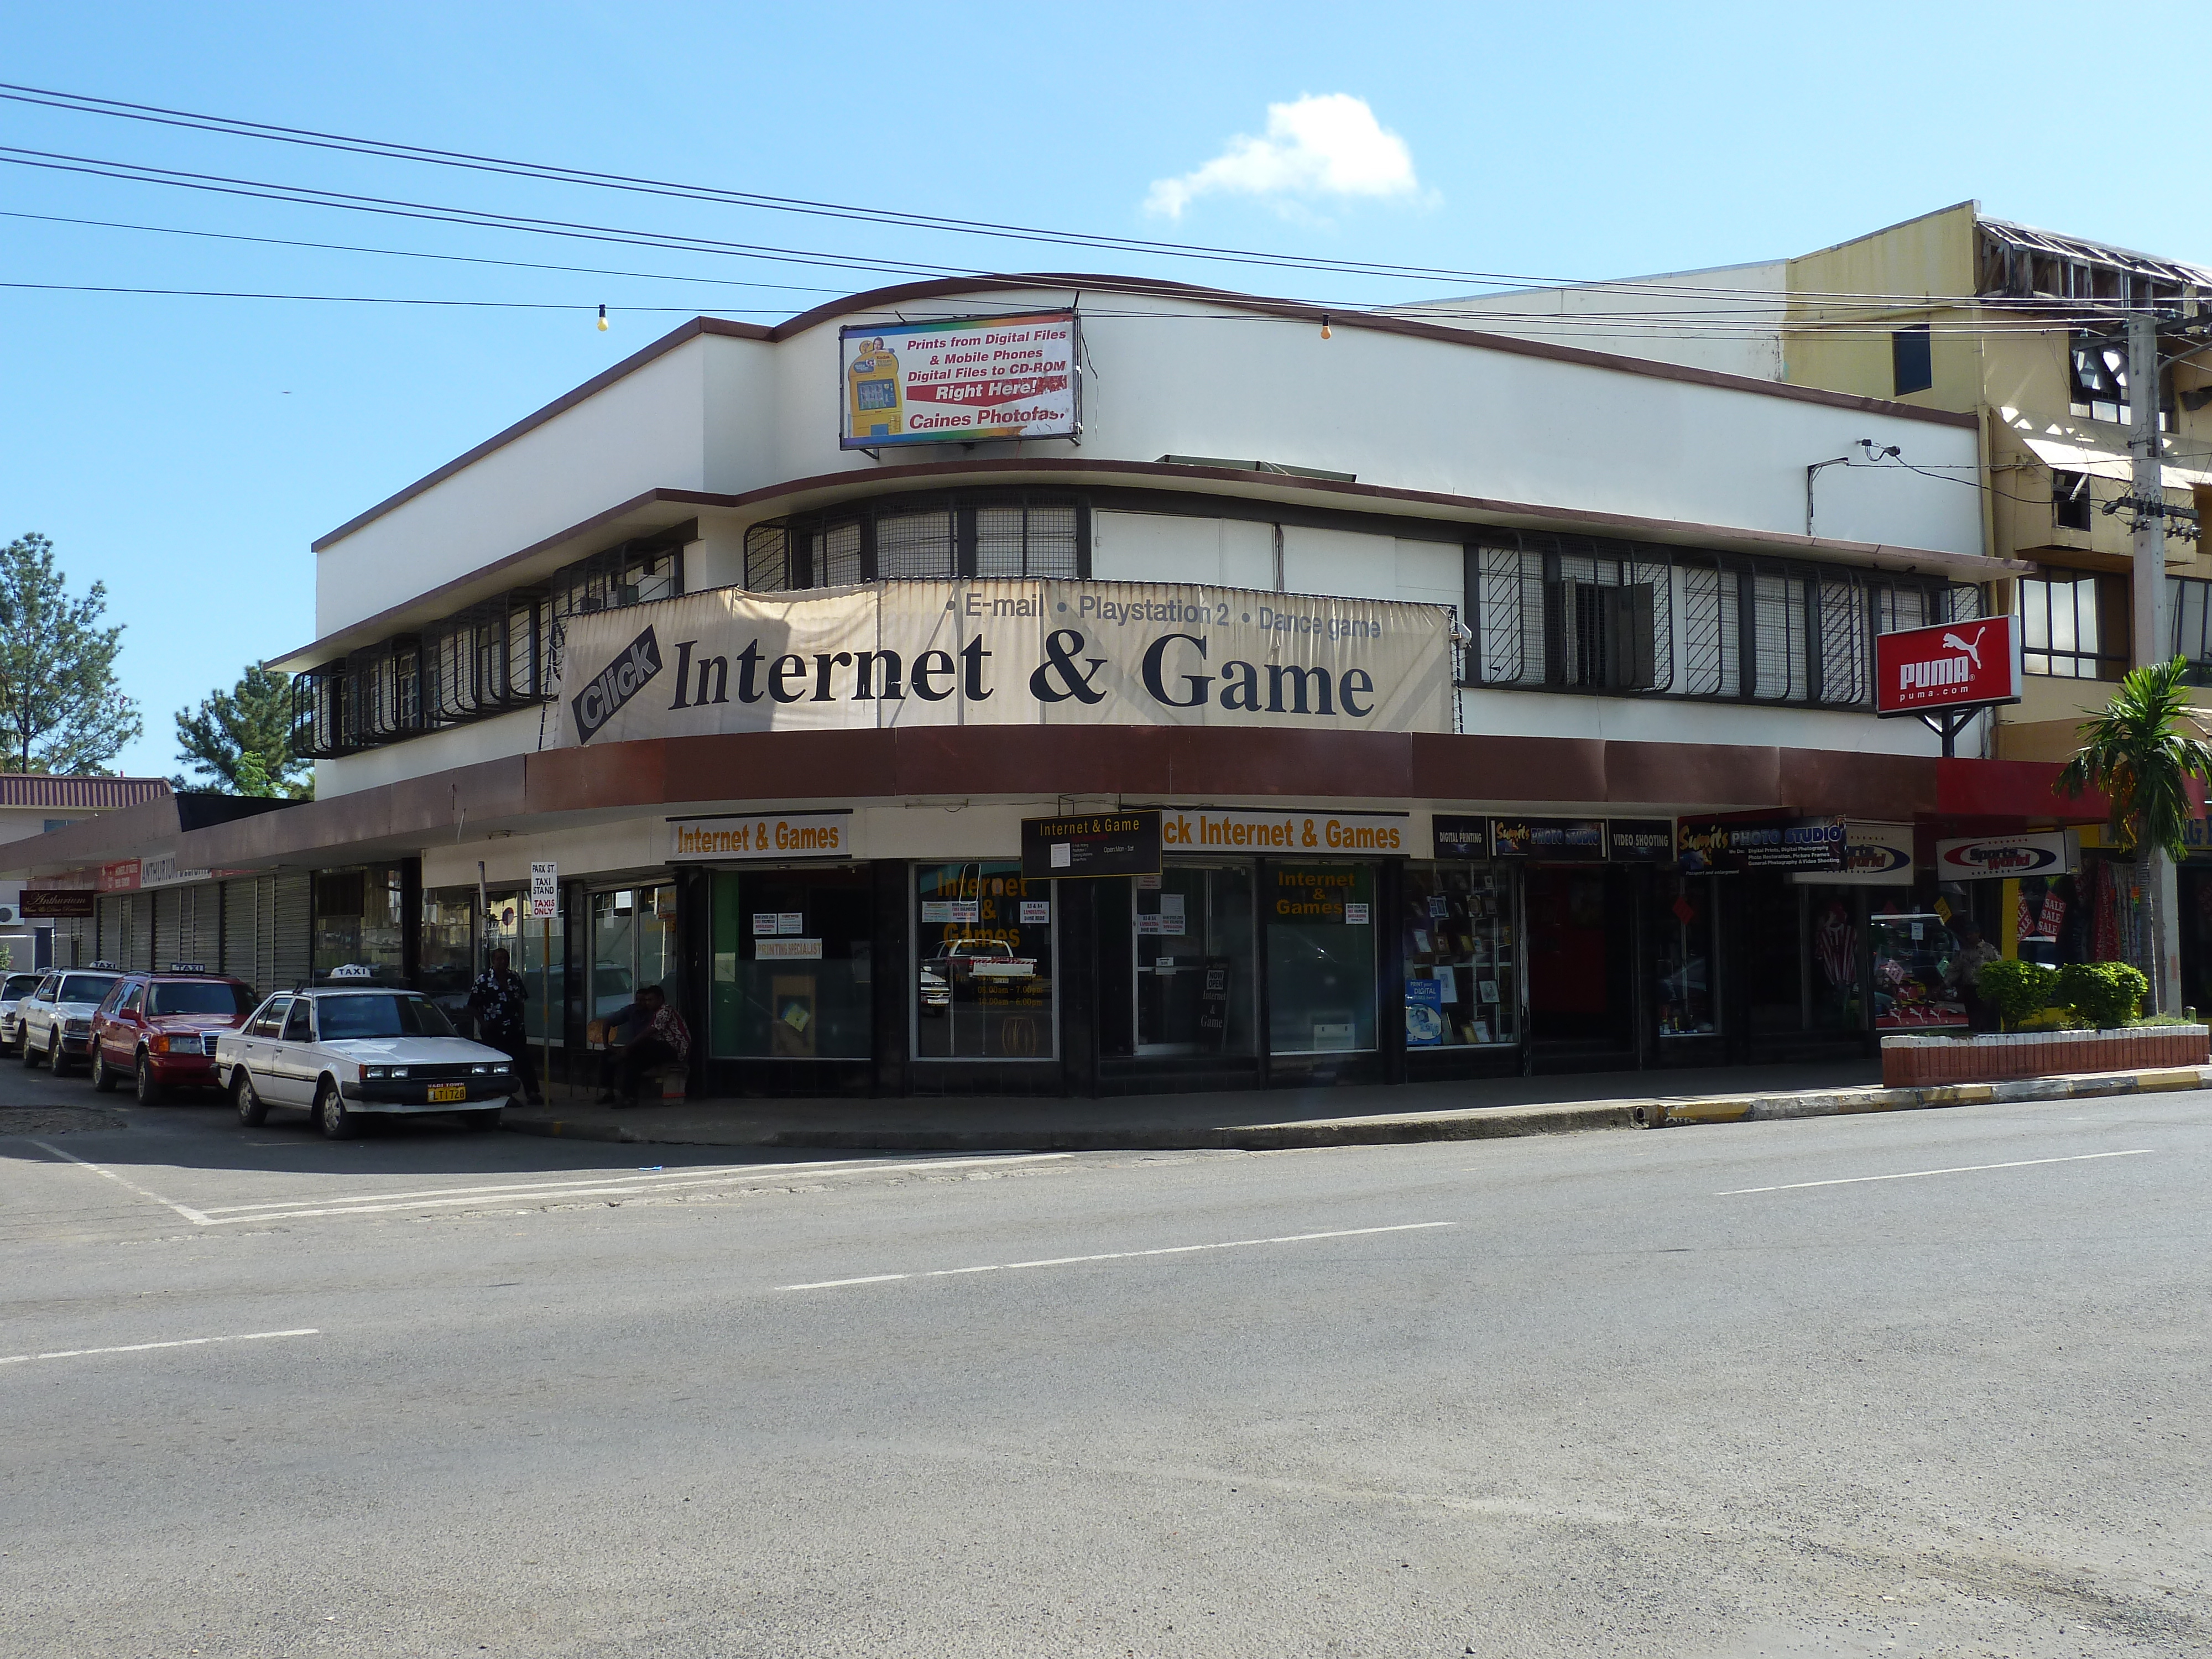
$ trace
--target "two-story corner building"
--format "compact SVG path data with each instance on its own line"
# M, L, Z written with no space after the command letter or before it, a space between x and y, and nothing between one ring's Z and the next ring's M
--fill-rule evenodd
M350 520L317 543L317 636L270 653L298 675L297 745L319 757L316 801L197 828L154 812L51 836L24 855L46 877L86 879L133 857L204 875L174 912L189 954L271 983L355 966L459 998L488 945L512 947L532 988L538 1036L571 1054L644 984L665 985L696 1033L695 1091L779 1093L1101 1092L1695 1063L1859 1049L1878 1025L1932 1017L1948 954L1932 860L1940 835L2024 823L2052 769L1940 759L1931 732L1871 713L1870 641L1881 629L1970 618L2022 564L1984 554L1972 414L1382 317L1128 279L1032 276L917 284L851 297L769 328L699 319ZM1089 879L1023 872L1023 823L1134 809L1162 812L1160 873ZM1804 471L1875 429L1929 466L1838 476L1806 534ZM120 890L101 898L94 949L170 955L160 918L133 932ZM559 918L531 917L532 866L555 866Z
M1980 466L1959 483L1977 488L1990 552L2027 568L1990 585L1991 604L2020 616L2026 649L2023 701L1998 712L1983 752L2004 759L2055 763L2072 752L2080 726L2134 663L2180 653L2212 684L2212 562L2190 515L2168 518L2163 638L2136 641L2130 514L2122 505L2133 494L2125 345L2113 337L2128 310L2154 309L2166 329L2159 401L2164 505L2193 516L2212 496L2212 361L2203 331L2212 314L2212 270L1994 219L1969 201L1800 257L1573 288L1479 295L1403 308L1398 313L1499 328L1531 340L1596 343L1635 355L1971 415L1980 430ZM2188 1000L2212 1001L2212 824L2180 872L2181 965ZM2106 916L2105 952L2135 957L2141 908L2127 868L2091 861L2098 891L2069 897ZM1817 528L1838 473L1929 464L1924 449L1869 428L1877 451L1899 445L1894 459L1858 449L1808 479L1806 522ZM2039 933L2038 917L2008 902L1996 908L1997 935L2008 953ZM2085 934L2068 949L2097 949Z

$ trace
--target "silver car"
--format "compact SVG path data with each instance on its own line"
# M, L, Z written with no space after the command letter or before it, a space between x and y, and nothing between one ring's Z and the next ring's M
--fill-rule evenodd
M45 976L40 972L9 973L0 982L0 1050L14 1051L20 1040L17 1011L21 1001L38 987Z
M366 985L359 988L320 988L272 995L238 1029L218 1035L214 1068L245 1127L259 1126L273 1106L305 1110L326 1139L344 1139L356 1133L363 1115L454 1112L475 1129L495 1129L516 1079L507 1054L459 1036L438 1004L419 992Z
M89 1054L93 1016L122 975L103 964L93 969L49 971L36 988L17 1005L16 1023L22 1063L27 1068L44 1060L57 1076Z

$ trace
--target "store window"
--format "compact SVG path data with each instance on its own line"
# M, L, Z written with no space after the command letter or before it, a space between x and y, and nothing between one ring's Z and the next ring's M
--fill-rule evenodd
M1655 884L1656 908L1653 931L1656 973L1658 1034L1662 1040L1716 1035L1721 1029L1718 1011L1718 985L1713 961L1719 881L1712 876L1661 876Z
M1807 884L1800 887L1806 908L1807 960L1803 970L1808 1029L1817 1031L1861 1030L1866 1024L1861 981L1859 908L1863 888Z
M676 890L672 883L598 892L591 896L592 984L586 998L592 1020L617 1018L635 1002L637 993L647 986L660 986L671 1004L681 1008ZM555 950L560 949L560 930L555 929Z
M2016 583L2023 643L2023 668L2026 674L2084 679L2118 678L2124 666L2122 653L2114 648L2125 632L2107 626L2108 582L2094 575L2048 568Z
M507 949L511 969L524 978L526 992L525 1032L531 1043L546 1042L549 1028L554 1045L565 1042L565 929L562 919L531 918L526 893L517 890L489 895L483 958L488 963L492 950Z
M710 1054L725 1058L865 1059L871 1054L873 913L871 872L866 867L827 870L750 871L714 876Z
M427 890L422 896L419 951L419 987L457 1022L465 1005L477 969L474 958L475 892L472 889Z
M1886 1031L1966 1027L1969 1023L1963 997L1954 972L1960 948L1945 914L1913 910L1904 898L1885 899L1881 909L1869 919L1876 1029Z
M1517 977L1510 875L1482 866L1410 865L1405 873L1405 914L1401 930L1407 1047L1424 1048L1510 1044L1519 1041Z
M1376 946L1372 915L1374 871L1365 865L1276 865L1268 871L1267 949L1270 1048L1277 1055L1372 1050L1376 1047Z
M404 971L401 872L398 866L384 865L356 869L319 872L313 877L313 975L324 981L339 967L367 967L378 982L401 983Z
M1143 1055L1251 1055L1255 1052L1255 960L1251 867L1170 866L1158 875L1135 878L1131 939L1137 1053Z
M1024 880L1017 860L975 860L916 866L915 1054L921 1059L1051 1059L1056 1053L1053 883Z

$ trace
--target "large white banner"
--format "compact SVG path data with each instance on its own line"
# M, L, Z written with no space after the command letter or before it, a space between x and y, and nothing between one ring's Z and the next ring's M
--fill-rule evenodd
M1441 605L1310 597L1207 586L1050 580L895 581L790 597L726 588L572 619L565 627L558 702L558 742L573 744L714 732L990 724L1287 726L1348 731L1449 732L1453 728L1449 610Z
M1073 310L989 318L846 326L840 331L843 447L869 449L931 442L1074 436L1080 433L1078 322Z

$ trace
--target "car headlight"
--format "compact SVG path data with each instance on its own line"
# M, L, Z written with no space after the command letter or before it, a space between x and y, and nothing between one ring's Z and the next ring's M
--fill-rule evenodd
M408 1067L376 1065L362 1066L362 1075L364 1080L404 1079L408 1075Z
M472 1066L472 1075L498 1075L508 1073L512 1068L508 1062L495 1063L479 1063Z
M90 1020L72 1018L65 1021L64 1027L65 1034L72 1036L88 1036L91 1029Z

